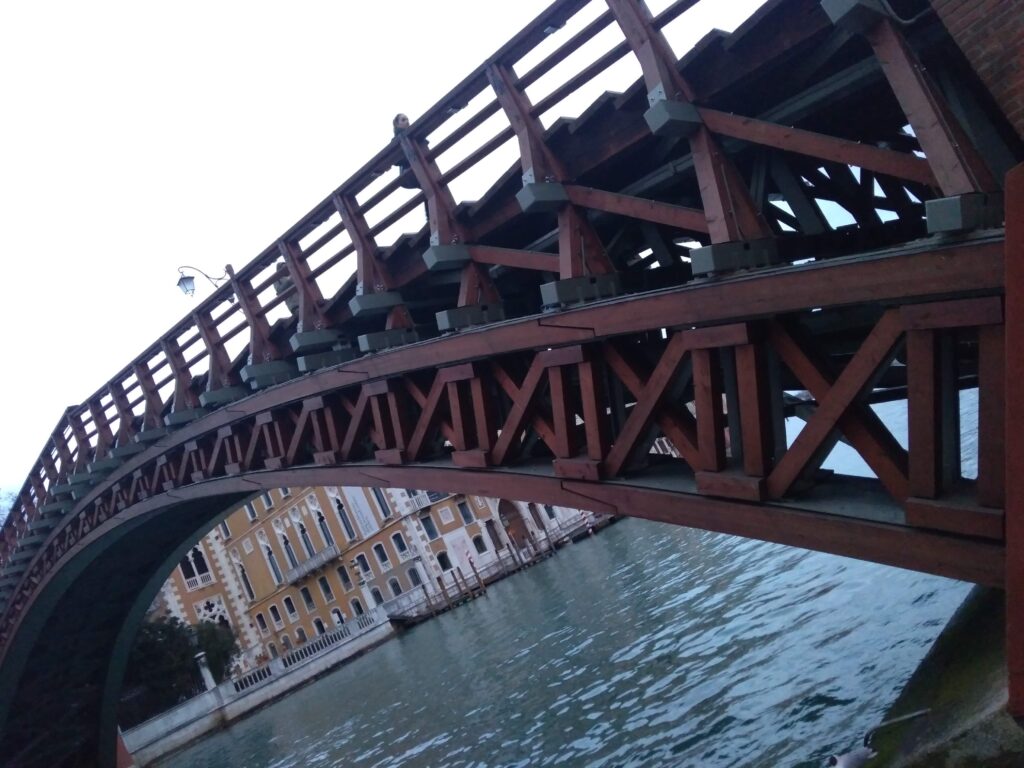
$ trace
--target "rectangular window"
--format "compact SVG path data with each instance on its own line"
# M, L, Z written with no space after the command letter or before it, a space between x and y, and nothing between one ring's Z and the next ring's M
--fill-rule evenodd
M346 566L342 565L336 569L343 588L347 592L354 588L353 582Z
M322 576L317 580L322 594L326 602L332 602L335 598L329 582L325 576Z
M459 512L464 524L472 523L475 519L466 501L461 501L457 504Z
M452 509L448 505L438 508L439 515L442 525L451 525L454 521L454 515Z
M220 530L223 537L226 540L231 538L231 532L226 519L220 523Z
M252 502L246 502L244 506L245 506L246 513L249 521L251 522L256 521L258 516L255 508Z
M271 495L269 491L264 491L261 495L261 499L266 510L270 510L273 505L273 501Z
M432 518L428 514L420 517L420 522L429 540L435 540L440 536Z
M373 488L372 490L379 506L382 518L387 520L391 515L391 510L387 500L386 496L382 490L378 488Z
M316 606L311 593L308 587L301 587L300 592L302 597L307 611L311 612L315 611Z
M285 498L290 496L291 495L290 488L288 487L284 487L279 489L281 493L282 498Z
M555 519L555 513L554 509L551 505L545 504L544 507L546 512L549 519Z

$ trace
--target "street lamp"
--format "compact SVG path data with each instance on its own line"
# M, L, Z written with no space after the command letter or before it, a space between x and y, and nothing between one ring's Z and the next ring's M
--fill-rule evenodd
M179 277L177 284L184 294L191 296L195 293L195 280L194 276L185 272L186 269L195 271L207 279L215 288L219 287L220 283L227 279L227 274L217 277L212 277L203 271L195 267L184 265L178 267Z

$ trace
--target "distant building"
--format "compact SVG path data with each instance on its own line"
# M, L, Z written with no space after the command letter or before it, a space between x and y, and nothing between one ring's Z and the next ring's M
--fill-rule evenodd
M480 583L522 566L569 536L594 524L596 516L573 509L453 494L412 490L330 486L313 488L285 488L262 492L233 511L186 554L164 585L153 607L191 624L204 620L231 625L243 649L242 670L284 653L380 605L387 613L407 611L417 604L433 604L473 589Z

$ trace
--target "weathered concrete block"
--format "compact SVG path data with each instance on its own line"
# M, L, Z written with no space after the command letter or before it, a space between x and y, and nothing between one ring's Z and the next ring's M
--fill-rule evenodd
M297 354L305 354L327 350L337 344L341 334L337 329L316 329L316 330L296 332L289 340L289 344L293 352Z
M307 373L323 368L341 364L352 360L356 355L355 350L350 347L345 347L341 349L334 349L305 355L297 358L298 370L303 373Z
M288 381L299 376L298 371L294 364L288 361L277 360L261 363L251 364L242 368L240 375L243 381L248 383L254 391Z
M552 308L575 305L616 296L622 293L621 281L619 275L615 273L565 279L544 284L540 287L542 303L545 308Z
M378 332L360 335L358 341L360 351L366 353L379 351L390 348L401 346L419 341L419 334L414 329L392 329Z
M251 392L245 388L240 386L230 386L212 390L207 390L200 394L199 399L201 405L205 408L214 409L248 396Z
M779 259L776 240L769 238L752 241L740 241L725 243L719 243L695 249L690 252L692 270L694 275L706 275L768 266L779 263Z
M147 428L136 434L133 439L138 443L145 445L152 443L168 435L171 431L167 426Z
M423 259L429 271L459 270L472 260L468 246L462 245L433 245L424 252Z
M471 305L443 311L436 313L436 320L438 328L441 332L449 332L477 325L485 325L493 322L497 322L505 319L504 307L500 304L482 304L480 305Z
M926 215L928 234L965 232L970 230L1001 227L1004 221L1004 198L1002 193L972 193L926 201Z
M568 194L563 185L559 183L549 182L525 183L523 187L515 196L523 212L530 213L557 211L569 202Z
M66 482L71 486L72 493L81 485L91 485L95 479L91 472L79 472L69 475Z
M40 512L45 515L53 515L60 516L70 511L74 506L73 500L69 499L65 499L46 503L40 507Z
M203 408L192 408L172 412L164 417L164 422L167 427L175 428L183 426L205 415L207 411Z
M69 495L73 489L70 483L62 483L51 486L49 490L53 495L57 497Z
M130 441L122 445L119 445L111 450L111 456L122 460L139 453L145 450L145 445L132 441Z
M368 317L387 313L394 307L403 303L401 295L397 292L382 292L354 296L349 302L349 308L353 317Z
M644 117L653 135L660 136L669 136L689 138L702 126L703 122L696 108L693 103L667 100L660 100L655 103L645 112Z
M854 34L860 34L866 31L887 15L886 11L879 0L820 0L820 5L835 26Z
M92 462L87 465L90 472L96 475L106 475L118 467L123 463L121 459L112 456Z

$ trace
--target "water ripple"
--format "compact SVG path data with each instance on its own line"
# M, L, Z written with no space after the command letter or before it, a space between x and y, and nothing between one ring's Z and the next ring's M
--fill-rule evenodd
M829 752L846 746L876 722L969 588L956 582L775 545L628 520L491 589L487 597L423 625L164 763L165 768L290 767L301 766L508 768L515 766L699 766L703 768L818 766Z

